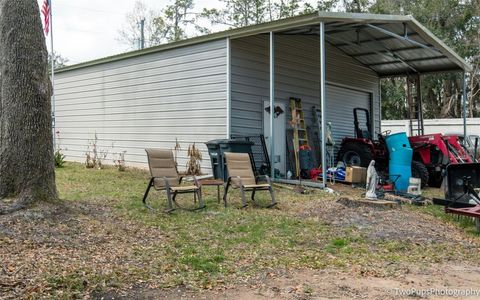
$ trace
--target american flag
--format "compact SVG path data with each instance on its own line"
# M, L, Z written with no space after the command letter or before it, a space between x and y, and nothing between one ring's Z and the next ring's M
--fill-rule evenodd
M50 0L44 0L41 11L44 17L44 30L46 35L48 35L50 30L50 19L51 13Z

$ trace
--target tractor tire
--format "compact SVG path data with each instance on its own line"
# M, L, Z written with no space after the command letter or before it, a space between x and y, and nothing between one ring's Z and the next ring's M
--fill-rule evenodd
M412 171L412 177L419 178L421 179L421 187L424 188L427 184L429 180L429 174L428 170L422 162L416 161L412 161L411 169Z
M337 161L342 161L348 166L354 166L367 167L374 158L369 146L364 144L358 143L347 143L342 146L337 157Z
M443 180L443 176L441 172L437 172L433 171L429 173L429 181L428 185L431 187L435 187L440 188L442 184Z

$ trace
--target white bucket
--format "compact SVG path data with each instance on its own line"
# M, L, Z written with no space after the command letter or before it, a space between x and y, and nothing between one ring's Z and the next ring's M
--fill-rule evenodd
M419 178L410 177L409 180L409 185L407 191L407 193L415 195L421 195L421 179Z

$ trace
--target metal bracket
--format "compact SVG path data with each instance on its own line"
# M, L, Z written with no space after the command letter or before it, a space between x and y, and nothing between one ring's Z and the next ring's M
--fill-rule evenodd
M411 39L406 36L401 36L397 34L383 28L370 24L366 24L367 27L374 29L392 37L405 41L423 48L435 51L441 53L440 51L435 48L428 45L426 45Z
M406 51L410 51L414 50L423 49L422 47L414 46L410 46L408 47L404 47L392 49L388 50L393 53L398 52ZM372 55L377 53L370 51L366 52L362 52L349 55L353 57L358 57ZM388 51L383 50L379 52L386 52Z
M406 59L403 61L407 63L409 62L424 61L429 60L433 60L445 58L447 57L443 55L441 56L437 56L429 58L420 58L410 59ZM398 60L400 61L396 61L382 62L368 64L368 66L375 66L393 64L398 63L402 63L402 61Z
M398 55L393 53L384 46L382 44L382 47L386 50L382 50L386 53L384 53L380 51L373 50L374 54L376 54L388 57L388 58L392 58L400 60L397 62L401 63L404 63L409 68L416 73L418 73L418 71L407 63L403 61L398 57L397 58ZM328 35L326 38L335 40L346 43L348 45L349 45L357 47L363 47L362 44L358 45L352 42L346 41L342 39ZM367 66L368 68L369 66L370 65L363 63L365 62L361 62L362 64Z
M399 63L403 63L405 65L414 72L417 73L419 73L414 67L409 64L408 63L406 59L402 57L397 53L394 53L389 50L381 41L377 41L377 39L367 32L364 33L369 37L370 37L370 40L373 41L379 45L389 54L394 58L398 60ZM393 63L395 62L390 62Z

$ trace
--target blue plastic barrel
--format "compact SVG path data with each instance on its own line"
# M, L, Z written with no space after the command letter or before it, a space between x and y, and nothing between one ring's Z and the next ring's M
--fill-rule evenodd
M410 145L408 138L405 132L399 132L401 133L390 134L392 135L387 135L385 138L388 150L390 154L394 152L403 150L405 148L411 148Z
M409 179L411 176L411 166L399 165L391 164L390 162L389 167L389 175L391 182L395 182L395 186L396 190L401 191L407 191L409 184Z
M413 154L408 138L405 132L401 132L403 133L398 133L386 136L386 140L387 148L389 152L389 176L391 181L395 183L395 188L400 191L407 191L409 184L409 180L412 175L411 172L411 166Z
M411 166L412 159L413 155L413 150L410 148L404 148L400 151L390 152L389 155L390 159L390 163L392 162L397 165Z

